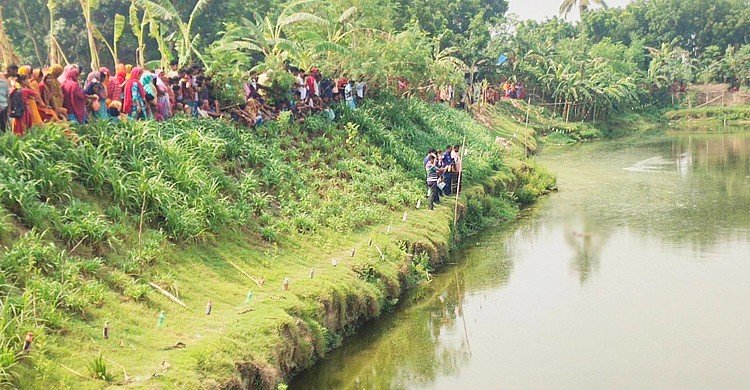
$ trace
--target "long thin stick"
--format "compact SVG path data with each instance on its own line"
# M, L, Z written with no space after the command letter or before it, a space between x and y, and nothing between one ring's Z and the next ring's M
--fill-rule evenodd
M375 245L375 247L383 260L385 260L385 257L381 249L380 249L378 245Z
M176 303L187 309L187 305L176 297L167 291L163 289L157 285L151 282L148 282L149 285L155 289L160 293Z
M106 358L103 359L117 366L123 370L124 377L129 377L126 371L125 367L116 362Z
M82 244L84 240L88 238L88 235L86 235L70 250L69 254L71 254Z
M262 287L262 284L257 280L243 270L238 266L231 261L228 261L231 265L244 275L253 281L258 287Z
M461 156L462 168L460 172L459 172L454 210L454 241L457 237L457 230L458 212L459 196L460 198L462 180L463 174L463 161L466 151L465 147L466 141L466 135L464 135L461 151Z
M64 365L60 363L60 366L73 374L82 378L88 379L91 380L102 381L101 379L95 378L88 376L86 376Z

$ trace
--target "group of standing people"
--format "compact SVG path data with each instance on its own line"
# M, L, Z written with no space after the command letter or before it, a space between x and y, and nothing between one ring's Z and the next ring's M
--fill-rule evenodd
M113 71L105 67L89 72L85 79L81 77L82 69L79 65L71 64L64 67L57 64L44 68L10 65L4 73L0 73L0 132L10 128L16 135L22 135L33 126L53 122L83 124L95 120L123 121L144 119L165 120L180 112L195 116L207 116L219 110L217 101L213 99L209 79L203 75L200 68L192 66L178 71L177 63L173 62L167 70L158 69L154 71L130 65L118 64Z
M440 150L430 149L423 160L424 166L426 173L426 183L428 190L427 194L430 210L434 210L434 204L440 204L440 196L451 196L458 193L460 189L462 169L462 158L459 145L447 145L445 151Z

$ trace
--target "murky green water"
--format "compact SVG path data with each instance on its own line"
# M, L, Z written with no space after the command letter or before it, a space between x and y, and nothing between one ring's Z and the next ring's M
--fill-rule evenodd
M397 312L367 328L293 383L293 389L355 388L376 389L401 388L478 389L623 388L750 388L750 165L750 134L731 134L663 136L644 141L623 141L588 145L547 152L539 159L558 174L560 192L548 198L512 229L476 237L455 265L413 295Z

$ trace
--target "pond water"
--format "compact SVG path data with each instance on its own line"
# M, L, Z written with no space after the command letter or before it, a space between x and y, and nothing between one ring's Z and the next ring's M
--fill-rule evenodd
M367 327L291 384L294 389L356 388L371 389L408 388L462 389L637 388L750 388L750 229L750 133L715 134L672 134L637 140L605 142L545 151L539 160L558 175L559 192L548 197L509 229L474 237L456 259L458 264L443 271L429 284L412 293L395 312Z

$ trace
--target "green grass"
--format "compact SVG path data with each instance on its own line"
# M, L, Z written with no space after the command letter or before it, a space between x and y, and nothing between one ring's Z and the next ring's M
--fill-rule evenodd
M384 99L352 112L340 109L336 124L321 117L310 117L302 125L279 121L254 129L239 128L225 122L178 119L164 123L94 124L77 128L78 140L69 139L61 129L50 125L21 138L0 136L0 265L1 326L0 381L18 387L105 387L108 382L145 387L194 387L213 383L224 387L241 381L274 384L314 362L337 344L345 332L391 308L403 290L437 268L452 246L452 202L434 212L414 208L424 194L422 158L428 148L466 142L466 196L459 210L463 218L457 234L464 235L513 216L519 207L554 185L554 179L536 167L506 154L495 142L495 133L474 121L468 114L414 100ZM186 310L153 290L148 283L155 283L188 305ZM30 355L20 358L24 335L31 330L36 335ZM265 282L261 288L230 264ZM102 339L102 327L110 323L110 339ZM156 325L161 311L167 315L163 328ZM291 282L290 292L280 288L287 277ZM210 317L204 314L208 301L214 306ZM251 304L244 303L249 291L254 292Z
M665 113L665 117L671 121L687 121L694 120L715 119L721 121L725 120L730 121L746 121L750 120L750 106L734 106L730 107L712 106L698 108L674 110Z

